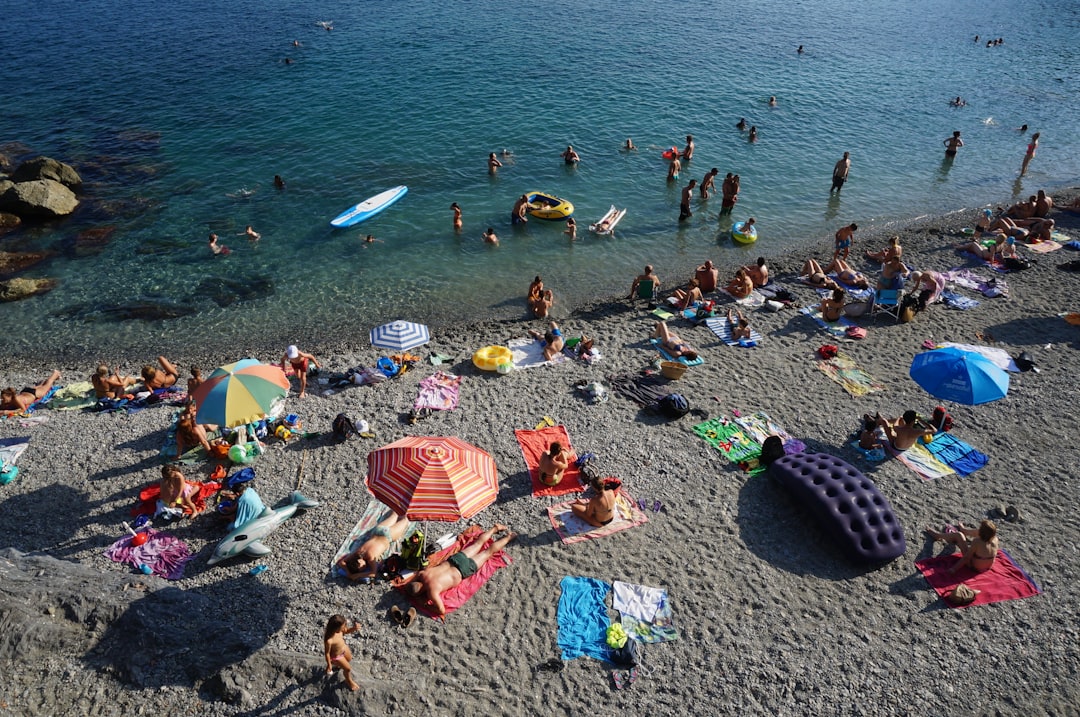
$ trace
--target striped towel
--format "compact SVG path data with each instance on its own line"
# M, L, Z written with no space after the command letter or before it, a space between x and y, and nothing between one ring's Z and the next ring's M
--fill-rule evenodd
M746 339L736 340L732 338L730 325L726 317L714 317L706 320L706 326L726 344L730 346L737 346L752 347L758 345L763 341L763 337L755 329L751 328L749 342Z

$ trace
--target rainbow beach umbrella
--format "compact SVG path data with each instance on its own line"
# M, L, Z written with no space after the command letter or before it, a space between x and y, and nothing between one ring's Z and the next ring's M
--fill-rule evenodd
M274 401L288 394L289 382L278 366L263 364L255 359L244 359L215 369L191 396L197 407L196 420L200 423L211 423L229 427L235 427L262 419L270 409Z
M367 487L372 494L395 512L412 520L435 520L451 522L471 517L495 501L498 491L498 478L495 462L487 452L457 438L451 437L406 437L368 453Z

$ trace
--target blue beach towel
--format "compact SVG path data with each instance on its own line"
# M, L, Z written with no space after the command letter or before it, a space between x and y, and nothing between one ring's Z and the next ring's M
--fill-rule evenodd
M558 644L562 651L562 660L571 660L581 656L589 656L606 662L609 658L609 650L606 643L606 631L610 624L605 599L611 588L609 584L593 578L574 577L566 576L560 582L561 594L557 610L558 630Z
M979 301L974 299L969 298L952 291L946 290L941 292L942 300L948 307L963 310L975 308L979 305Z
M949 433L937 433L931 442L925 445L926 449L936 458L950 467L961 477L969 475L988 463L990 457Z
M759 345L764 340L758 331L752 328L749 341L745 339L737 340L732 338L730 325L726 317L715 317L710 318L705 321L706 326L726 344L730 346L738 346L751 347Z
M700 355L695 359L691 361L683 357L673 357L662 345L661 340L657 338L649 339L652 344L667 360L679 362L687 366L695 366L703 363L703 359Z

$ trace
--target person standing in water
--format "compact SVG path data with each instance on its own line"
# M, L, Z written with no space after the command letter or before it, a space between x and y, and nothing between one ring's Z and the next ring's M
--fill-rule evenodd
M964 144L960 138L961 132L959 131L954 131L951 137L943 140L943 143L946 148L945 151L945 156L948 158L953 158L956 156L958 148L964 146Z
M504 166L497 158L495 152L490 152L488 159L488 170L490 175L495 175L498 168Z
M456 232L460 232L463 226L462 211L459 205L455 202L450 205L450 207L453 212L453 227Z
M684 163L689 163L695 150L695 146L692 135L686 135L686 145L682 155Z
M686 187L683 188L682 193L680 207L680 215L679 220L683 221L692 216L692 212L690 206L691 199L693 191L697 184L696 179L691 179Z
M830 194L834 191L839 192L846 181L847 180L851 165L849 152L844 152L842 159L838 161L834 167L832 178L832 186L830 190Z
M1025 175L1031 160L1035 155L1038 145L1040 134L1041 133L1037 132L1031 136L1031 140L1027 147L1026 153L1022 164L1022 168L1020 173L1021 177Z
M711 193L715 192L715 178L719 172L718 168L713 168L708 172L706 173L700 185L700 193L701 199L705 200L708 199Z

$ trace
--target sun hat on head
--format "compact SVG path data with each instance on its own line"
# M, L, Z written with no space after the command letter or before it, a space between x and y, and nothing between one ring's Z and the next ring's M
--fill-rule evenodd
M289 359L294 359L298 357L299 353L298 349L296 345L289 345L286 350L286 354Z

